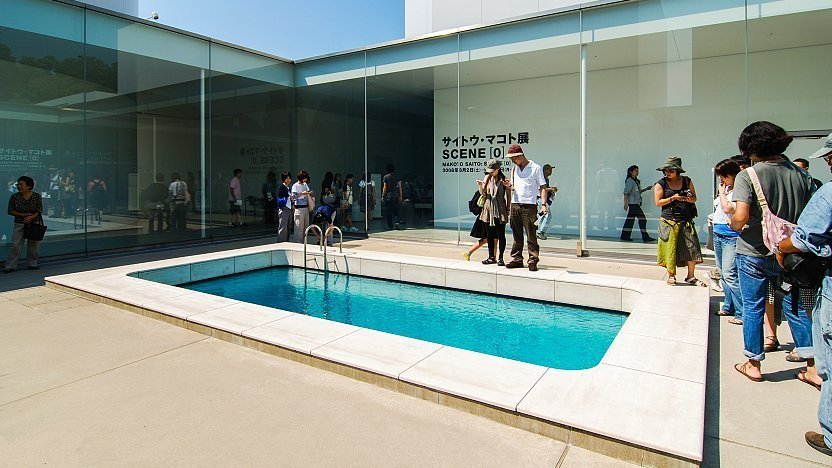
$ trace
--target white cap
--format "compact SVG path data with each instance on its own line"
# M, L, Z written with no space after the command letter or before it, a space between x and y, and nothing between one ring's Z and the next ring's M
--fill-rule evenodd
M832 133L830 133L822 147L820 149L810 156L810 158L820 158L832 152Z

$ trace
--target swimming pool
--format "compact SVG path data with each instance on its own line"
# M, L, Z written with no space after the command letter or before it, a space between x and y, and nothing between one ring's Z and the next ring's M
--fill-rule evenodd
M599 363L626 319L626 315L597 309L518 299L341 274L320 272L289 267L275 267L209 279L179 286L192 290L422 340L553 368L570 370L591 368Z

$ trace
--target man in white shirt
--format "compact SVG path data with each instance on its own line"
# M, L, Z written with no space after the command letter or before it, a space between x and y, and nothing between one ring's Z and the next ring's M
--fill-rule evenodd
M510 225L513 235L513 243L511 251L512 261L507 264L505 268L523 268L523 255L524 233L527 239L529 252L528 267L530 271L538 271L537 264L539 260L539 246L537 240L535 223L537 219L537 197L541 199L541 211L544 216L548 213L548 194L546 182L542 168L538 165L524 156L522 148L516 144L509 146L507 156L515 166L510 172L510 176L504 183L511 193L510 204Z

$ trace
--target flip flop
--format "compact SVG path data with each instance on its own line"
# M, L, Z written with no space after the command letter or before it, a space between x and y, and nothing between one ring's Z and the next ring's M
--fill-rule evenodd
M738 363L733 366L735 370L750 380L754 382L762 382L764 379L761 377L755 377L751 376L745 372L745 367L748 363Z
M793 350L785 356L785 360L789 362L806 362L807 359L805 358L800 357L796 351L797 350Z
M732 317L726 321L728 322L728 323L736 325L743 325L743 321L740 319L735 318L737 317Z
M795 374L795 378L800 381L812 386L818 390L819 392L821 389L821 385L818 384L806 378L806 371L799 371L799 372Z
M676 285L676 277L673 275L669 275L667 280L667 284L670 285Z
M776 337L772 336L768 336L764 339L773 343L771 344L765 344L764 342L764 351L767 352L774 352L778 350L779 350L780 345L779 341Z

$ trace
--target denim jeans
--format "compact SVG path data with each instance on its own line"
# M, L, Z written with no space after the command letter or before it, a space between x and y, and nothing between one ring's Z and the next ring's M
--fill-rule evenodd
M751 360L761 361L765 358L764 349L764 343L763 320L767 298L767 286L770 281L775 281L781 269L773 254L767 257L755 257L741 254L737 254L737 259L740 287L743 306L743 323L744 355ZM804 358L813 358L811 329L812 325L805 309L798 304L798 314L791 313L793 307L790 294L783 298L783 313L789 324L798 355Z
M818 375L823 379L818 412L818 418L825 441L826 447L832 447L832 373L832 325L832 301L828 298L831 294L824 295L818 294L816 300L813 316L813 326L812 330L814 345L815 362ZM824 287L829 286L824 283Z
M733 310L736 318L741 320L743 315L742 300L739 283L736 256L736 249L737 237L724 236L715 232L713 237L716 265L720 273L725 299L722 309L729 312Z
M549 205L547 210L545 214L538 216L538 223L537 232L545 235L550 223L551 215L551 205ZM538 208L538 212L542 211L542 208Z

